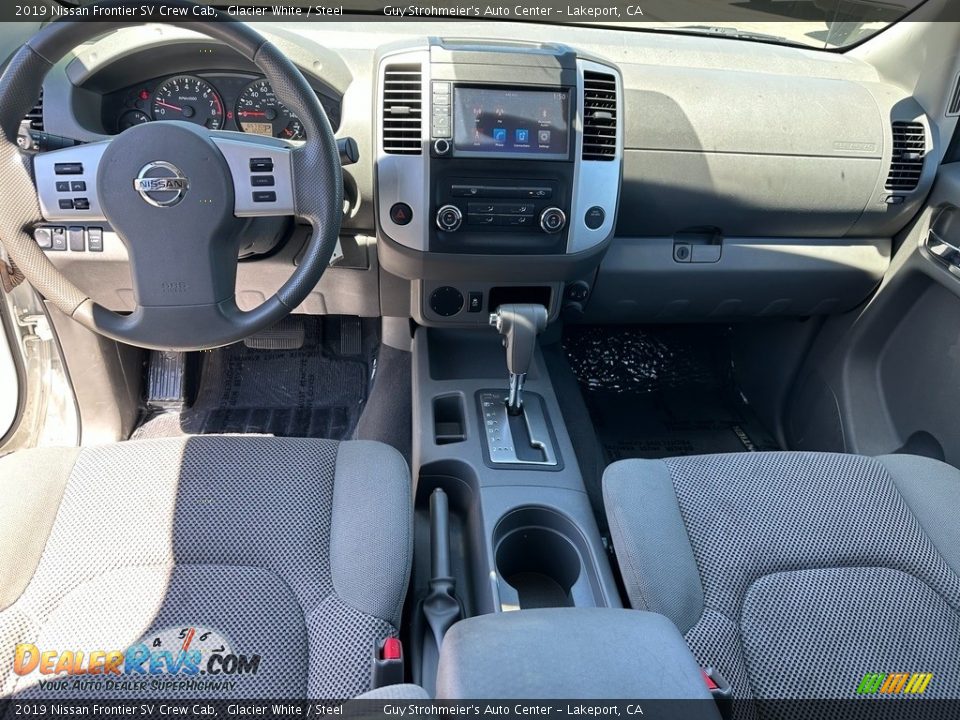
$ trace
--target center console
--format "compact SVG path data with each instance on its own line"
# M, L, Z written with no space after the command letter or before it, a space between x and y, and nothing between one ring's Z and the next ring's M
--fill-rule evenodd
M554 700L571 699L600 699L615 705L617 700L644 700L640 713L624 707L624 714L643 715L657 711L658 716L718 720L722 717L697 663L676 626L663 615L632 610L556 609L475 617L456 624L447 634L440 658L436 698L457 700L485 698Z
M413 318L425 325L482 325L507 294L510 302L541 302L555 319L563 302L581 302L589 292L589 281L613 232L617 212L622 156L621 79L615 67L586 57L566 46L484 40L431 39L425 47L399 49L382 56L379 63L376 193L380 263L388 272L411 281Z

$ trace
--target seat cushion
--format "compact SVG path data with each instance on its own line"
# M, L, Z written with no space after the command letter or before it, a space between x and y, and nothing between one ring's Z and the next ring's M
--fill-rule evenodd
M777 698L853 698L865 673L934 673L924 697L960 697L960 549L957 522L960 500L960 471L929 459L904 456L873 458L837 454L777 452L674 458L661 461L629 460L610 465L604 476L605 504L620 567L632 606L665 614L678 625L701 664L715 666L732 683L736 697Z
M0 494L59 485L18 473L25 464L35 473L66 473L61 498L40 556L25 556L16 573L30 580L0 614L0 678L3 695L54 697L193 697L348 698L370 690L370 662L376 642L396 633L410 569L412 546L411 486L407 466L398 452L378 443L295 439L214 436L131 442L79 451L66 464L63 454L40 450L0 460ZM49 678L36 671L19 676L12 662L16 644L33 644L40 650L124 651L143 642L150 653L200 651L199 672L150 672L150 659L140 665L147 673L109 676L116 680L161 681L147 689L66 687L54 692L38 683ZM5 554L14 540L0 527Z

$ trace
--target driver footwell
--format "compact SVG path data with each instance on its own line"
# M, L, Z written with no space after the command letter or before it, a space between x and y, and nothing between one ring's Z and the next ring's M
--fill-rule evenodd
M342 440L352 437L367 399L379 341L376 322L359 318L334 316L323 318L304 316L295 319L302 324L302 344L298 347L281 347L283 343L249 341L199 354L199 367L194 400L180 409L148 410L144 421L134 432L131 439L207 434L260 434L278 436L324 438Z

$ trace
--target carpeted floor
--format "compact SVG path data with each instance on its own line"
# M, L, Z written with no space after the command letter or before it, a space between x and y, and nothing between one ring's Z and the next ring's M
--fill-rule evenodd
M771 434L761 425L734 383L727 333L724 327L702 326L647 328L632 326L574 326L568 328L562 342L571 367L578 380L607 464L625 458L658 458L671 456L780 449Z
M195 434L231 433L339 439L352 437L367 399L378 342L376 325L370 321L348 325L339 318L304 317L304 344L298 349L254 349L240 343L202 354L199 385L194 402L180 412L162 412L149 417L134 433L132 439ZM341 333L350 333L350 338L342 338Z

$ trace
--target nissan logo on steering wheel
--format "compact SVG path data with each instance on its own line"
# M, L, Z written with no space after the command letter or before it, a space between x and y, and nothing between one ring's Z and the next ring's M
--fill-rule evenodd
M189 188L189 181L175 165L164 161L155 161L143 166L133 184L134 188L146 202L156 207L172 207L181 201Z

